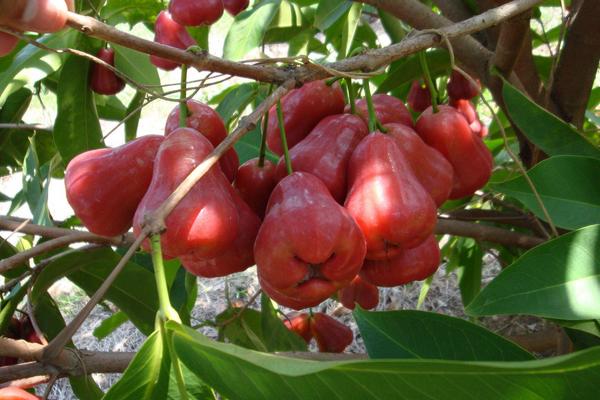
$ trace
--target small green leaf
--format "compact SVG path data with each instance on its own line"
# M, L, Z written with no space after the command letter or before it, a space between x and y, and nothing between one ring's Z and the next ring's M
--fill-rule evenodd
M126 314L120 311L118 311L102 321L99 326L94 329L93 334L99 340L103 339L109 335L121 325L129 320Z
M116 121L120 121L125 118L126 113L126 109L125 105L121 102L117 96L105 96L97 94L94 94L94 99L96 106L96 108L99 118L106 120Z
M329 28L341 18L352 6L353 2L345 0L329 0L327 1L321 1L318 6L314 21L314 26L323 32Z
M216 110L224 121L226 126L229 127L236 112L239 114L248 106L257 93L257 85L254 83L245 83L228 90L225 96L219 102Z
M401 59L391 64L387 76L377 89L377 93L386 93L398 87L411 82L422 77L422 71L417 54ZM450 65L450 59L447 51L438 49L434 49L426 52L427 61L432 77L436 77L440 75L445 74Z
M267 349L271 352L278 351L306 351L307 347L306 343L301 337L287 329L279 317L277 312L272 303L270 298L263 293L261 296L261 323L263 335L265 339Z
M481 289L482 266L483 256L483 252L477 242L472 239L466 238L460 238L457 244L457 250L456 254L457 258L459 285L463 305L468 305L479 293Z
M147 54L136 51L123 46L113 44L112 46L115 51L115 67L134 81L142 85L150 87L153 92L162 93L162 89L160 86L160 79L156 67L152 65Z
M255 129L249 132L242 137L234 146L239 158L240 164L245 162L250 159L258 157L260 152L261 134L261 127L257 126ZM278 162L279 158L268 150L266 152L266 158L276 163Z

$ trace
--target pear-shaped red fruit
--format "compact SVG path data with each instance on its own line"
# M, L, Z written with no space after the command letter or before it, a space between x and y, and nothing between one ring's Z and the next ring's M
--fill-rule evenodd
M141 137L114 149L108 148L91 150L77 156L70 161L65 172L65 183L67 200L73 209L75 214L90 232L104 236L116 236L127 232L131 226L135 211L149 186L151 181L155 156L164 137L155 135Z
M176 257L193 252L204 257L212 257L217 256L233 243L238 231L238 212L232 196L232 190L228 181L218 166L213 166L193 187L165 219L166 231L161 234L162 249L166 257ZM189 174L198 165L202 162L213 149L211 143L202 135L190 128L179 128L164 139L156 156L151 183L135 214L134 221L134 234L139 234L146 215L156 210ZM143 246L148 249L147 243Z
M450 106L440 105L438 113L433 113L431 108L424 111L419 118L416 125L416 130L426 143L440 152L452 165L454 172L454 179L453 188L450 195L450 199L456 199L471 195L486 184L492 174L493 160L491 153L478 135L473 132L466 119L460 112Z
M340 288L348 284L358 272L365 255L366 247L364 238L359 228L347 211L335 201L323 183L313 175L302 172L295 172L282 180L274 189L267 208L267 213L257 237L254 248L259 278L265 283L262 287L267 294L283 305L297 309L314 306L325 300Z
M342 113L344 109L345 101L343 92L337 83L329 85L324 81L314 81L305 84L300 88L291 90L281 101L281 105L288 147L290 149L307 136L320 120L327 116ZM283 151L278 123L276 105L269 110L268 118L267 139L268 148L281 157Z
M223 2L225 10L233 16L235 16L246 9L249 5L249 0L223 0Z
M358 144L368 133L368 128L361 118L354 115L344 114L339 114L327 117L320 121L310 134L294 147L289 153L293 171L302 171L310 173L316 176L325 184L336 201L343 203L347 190L347 166L352 153ZM276 173L278 180L282 178L287 174L284 157L279 160Z
M412 110L418 113L420 113L432 105L431 98L431 94L426 84L425 84L417 80L412 83L411 87L407 96L407 103Z
M450 105L459 111L467 120L472 131L480 137L485 138L488 133L488 129L480 120L474 105L470 100L462 99L450 99Z
M155 23L155 35L154 40L155 42L174 47L184 50L191 46L196 45L196 41L190 36L185 27L174 21L171 15L168 11L164 10L159 13ZM151 54L150 60L155 66L164 70L172 70L178 67L180 64L167 59L152 55Z
M478 80L471 81L463 75L457 71L453 70L449 79L447 86L447 90L449 98L454 100L459 99L464 99L469 100L475 97L479 94L481 89L480 84Z
M188 115L186 122L186 126L199 132L209 139L212 145L216 147L227 137L227 131L223 121L217 112L207 105L195 100L191 99L187 101ZM239 159L235 151L232 147L219 160L220 167L231 182L234 180L239 166ZM179 127L179 119L180 115L179 106L176 106L168 116L165 127L165 135L168 135Z
M233 198L238 210L239 222L239 228L237 236L231 245L223 252L215 257L209 258L197 255L196 252L181 256L179 258L183 266L191 273L198 276L209 278L225 276L234 273L243 271L254 264L253 246L261 222L258 217L250 208L238 195L234 193Z
M383 260L366 260L360 272L360 276L366 281L374 285L385 287L392 287L408 283L414 281L425 279L433 274L438 269L440 262L440 252L435 236L432 235L420 245L412 249L407 249L396 255Z
M259 158L254 158L247 161L239 167L234 184L235 188L241 197L253 210L261 219L264 217L268 201L271 193L278 181L275 176L276 168L275 164L269 160L265 159L262 166L259 166Z
M393 137L379 132L375 132L368 135L357 147L350 160L349 167L349 192L344 205L361 228L367 240L367 258L382 259L399 253L402 249L416 247L432 234L436 223L436 204L412 172L409 164Z
M378 287L364 280L359 276L356 276L350 284L338 291L338 299L346 308L353 309L355 308L355 304L358 303L361 308L369 310L377 307L379 300L379 292Z
M413 127L413 122L410 113L403 102L399 99L393 96L386 94L374 94L372 98L374 108L377 119L381 124L394 123L401 123ZM369 118L367 101L363 98L356 101L355 103L356 113L368 124ZM350 113L350 107L346 105L345 112Z
M96 93L104 95L114 95L121 91L125 86L125 82L112 71L104 66L96 63L93 63L91 67L90 80L90 88ZM113 49L102 48L95 56L114 67L115 64L114 59L115 54Z
M308 313L300 313L288 319L284 319L283 323L286 327L286 328L302 337L306 343L310 342L313 336L310 327L310 318Z
M310 321L311 331L317 343L320 352L340 353L344 351L344 349L352 343L353 339L353 334L351 329L345 325L331 317L323 313L315 313Z
M223 0L170 0L169 7L169 11L176 22L185 26L189 26L210 25L217 21L222 16L224 9Z

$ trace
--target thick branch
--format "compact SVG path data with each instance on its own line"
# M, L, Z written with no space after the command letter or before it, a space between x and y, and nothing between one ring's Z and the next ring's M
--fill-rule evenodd
M443 15L453 22L459 22L470 18L474 15L465 4L464 1L448 0L434 0L435 5L441 10ZM487 41L487 38L484 32L477 32L472 35L481 43L485 45Z
M505 76L509 76L513 69L521 52L525 39L529 30L529 24L531 11L520 15L510 20L503 22L494 55L491 63Z

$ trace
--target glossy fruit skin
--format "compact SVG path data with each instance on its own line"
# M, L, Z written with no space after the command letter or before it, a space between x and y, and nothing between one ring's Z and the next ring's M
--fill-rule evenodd
M365 123L358 116L347 114L339 114L323 118L305 139L297 144L289 153L293 171L302 171L307 172L317 177L325 184L336 201L342 204L346 196L347 188L347 166L352 153L358 144L368 133L368 129ZM277 180L283 179L287 174L284 157L281 157L277 166L276 173Z
M178 48L184 50L189 47L197 44L184 27L173 20L171 15L168 11L164 10L158 14L155 24L155 34L154 41L163 44ZM167 59L152 55L149 58L152 64L161 69L169 71L177 68L180 64Z
M7 386L9 387L0 388L0 400L39 400L40 398L18 387L12 386Z
M112 71L105 67L96 63L92 63L90 77L90 88L96 93L104 95L113 95L121 91L125 86L125 82ZM114 56L115 54L113 49L102 48L95 56L104 61L108 64L114 67Z
M435 236L432 235L416 248L403 250L400 254L396 255L384 260L366 260L360 272L360 276L366 281L374 285L385 287L392 287L408 283L414 281L425 279L433 274L438 269L440 262L440 252Z
M414 80L407 96L407 103L412 110L418 113L420 113L432 105L431 98L431 94L427 86L420 81Z
M340 353L344 351L344 349L352 343L353 339L353 333L351 329L345 325L331 317L323 313L314 313L310 323L311 331L317 343L320 352Z
M398 146L411 167L412 171L423 187L430 195L438 207L448 199L453 185L453 170L452 166L441 153L426 144L412 128L399 124L388 124L384 126L387 130L387 134L395 139Z
M188 108L189 114L186 120L186 126L199 132L209 139L212 145L216 148L227 136L227 131L223 121L218 113L209 106L196 100L191 99L186 102ZM219 163L223 171L229 180L233 182L239 166L239 159L235 151L232 147L220 158ZM176 106L171 112L168 117L165 126L165 135L168 135L179 127L179 116L180 118L179 106Z
M488 133L488 127L481 123L481 122L474 106L470 100L462 99L455 99L457 100L450 99L450 105L459 111L467 120L472 131L480 137L485 138Z
M232 244L222 253L212 258L208 258L199 256L194 252L179 257L182 264L189 272L197 276L209 278L225 276L234 273L243 271L254 264L253 246L261 221L258 217L252 210L235 192L231 194L238 210L239 224L238 234Z
M270 195L277 183L275 175L276 169L276 165L269 160L265 159L262 167L258 166L259 157L247 161L239 167L234 183L234 187L242 198L261 219L264 218L265 212Z
M453 187L449 199L456 199L471 195L486 184L491 175L493 164L492 155L479 136L472 131L467 121L461 113L449 106L441 105L438 113L433 113L431 108L424 111L419 118L416 125L416 130L426 143L440 152L450 162L454 170L454 180Z
M410 113L402 100L387 94L376 94L372 96L373 104L378 121L382 124L393 123L401 123L413 127L413 122ZM369 120L368 107L366 99L362 98L357 100L355 103L357 113L364 121L367 125ZM350 107L346 105L345 112L350 113Z
M464 99L468 100L473 98L477 96L480 92L481 88L478 80L476 80L476 84L470 81L457 71L453 70L449 79L447 86L447 90L449 98L454 100L459 99Z
M379 290L376 286L362 279L360 275L355 277L351 283L338 291L338 298L344 307L354 310L355 306L355 302L359 304L361 308L369 310L377 307L379 300Z
M295 172L279 182L271 194L266 215L255 242L254 251L259 277L263 282L261 284L266 293L282 305L297 309L314 306L325 300L340 288L348 284L358 272L365 256L366 246L364 238L358 226L345 209L334 200L323 183L313 175L303 172Z
M433 233L436 222L436 204L414 175L408 162L396 143L396 139L380 132L373 132L360 142L351 158L349 165L349 192L345 202L345 207L359 225L367 241L367 259L383 259L398 253L403 249L417 246Z
M168 9L172 16L174 21L184 26L189 26L210 25L217 21L222 16L224 9L223 0L170 0Z
M107 148L91 150L78 155L69 162L65 174L65 183L67 200L73 209L75 214L90 232L104 236L115 236L123 234L129 230L137 207L149 186L152 176L154 160L159 147L165 138L157 135L150 135L141 137L116 148Z
M328 86L325 81L314 81L305 84L299 88L291 90L281 101L281 105L288 146L289 150L307 136L320 120L330 115L343 113L345 102L343 91L337 83ZM278 124L276 106L273 106L269 111L268 117L267 138L268 147L276 154L281 156L283 152Z
M213 166L194 186L165 219L166 231L161 234L161 241L163 253L167 258L179 256L193 252L204 257L215 257L227 249L235 240L238 230L238 212L232 196L232 190L227 179L218 166ZM144 216L156 210L198 164L200 164L213 149L211 142L192 128L179 128L165 138L156 156L151 183L136 211L134 218L134 234L139 235ZM144 248L148 250L148 243L144 243Z
M310 317L308 313L299 313L291 318L282 320L286 328L302 337L307 344L310 342L313 336L310 327Z
M233 16L237 15L246 9L249 5L249 0L223 0L223 2L225 10Z

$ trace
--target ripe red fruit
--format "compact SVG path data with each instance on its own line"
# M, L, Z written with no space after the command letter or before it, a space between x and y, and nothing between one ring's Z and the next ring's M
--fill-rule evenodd
M364 122L358 116L346 114L340 114L327 117L320 121L310 134L289 151L293 170L307 172L316 176L325 184L336 201L343 203L347 190L347 166L352 153L358 144L368 133L368 129ZM284 157L281 157L277 166L276 176L279 181L287 174Z
M379 132L373 132L360 142L351 158L349 165L349 192L344 205L361 228L367 241L367 258L382 259L399 253L401 249L416 247L432 234L436 223L436 205L425 189L421 185L412 172L409 164L393 137Z
M311 331L317 343L320 352L326 352L339 353L343 352L346 347L352 343L353 339L353 334L350 328L329 316L322 313L315 313L310 322Z
M324 184L317 178L310 174L302 172L295 172L282 180L273 190L267 209L267 213L256 239L254 250L261 285L267 294L283 305L297 309L314 306L325 300L340 288L348 284L358 272L364 258L366 249L364 238L359 228L346 210L333 199Z
M227 11L233 16L235 16L246 9L249 5L249 0L223 0L224 7L226 11Z
M413 172L423 187L433 199L438 207L447 200L453 185L453 168L443 155L433 148L424 143L417 133L412 128L399 124L388 124L384 127L389 130L386 133L395 139L398 146L409 163Z
M171 14L165 10L158 14L155 24L155 35L154 40L155 42L174 47L184 50L191 46L196 45L196 41L192 38L184 27L173 20ZM151 54L150 60L155 66L164 70L172 70L178 67L180 64L167 59L152 55Z
M284 319L283 323L286 327L286 328L302 337L306 343L310 342L313 336L310 327L310 319L309 314L305 313L300 313L289 319Z
M403 250L400 254L381 260L366 260L360 272L360 276L366 281L378 286L388 287L392 287L418 280L422 280L432 275L438 268L440 261L440 251L435 236L432 235L416 248Z
M32 343L42 344L42 341L35 331L29 317L26 315L21 318L19 322L20 328L20 338Z
M0 400L39 400L40 398L18 387L13 386L9 386L0 389Z
M441 105L438 113L433 113L431 107L424 111L419 118L416 125L416 130L426 143L440 152L452 164L454 171L454 179L453 188L449 198L456 199L471 195L486 184L491 175L493 163L492 155L479 136L473 133L467 121L461 113L449 106Z
M67 199L77 216L90 232L104 236L116 236L127 232L131 226L134 213L150 184L155 156L164 137L156 135L150 135L139 138L114 149L108 148L91 150L78 155L69 162L65 174L65 183Z
M91 67L90 80L90 86L93 91L99 94L106 95L113 95L121 91L125 86L125 82L112 71L105 67L94 62ZM115 54L113 49L101 48L96 56L110 65L114 67L115 64L114 59Z
M222 16L224 9L223 0L170 0L168 9L172 16L174 21L185 26L189 26L210 25L217 21Z
M413 122L410 113L403 102L399 99L393 96L386 94L376 94L372 96L373 104L378 121L382 124L393 123L401 123L413 127ZM355 102L357 113L364 121L367 125L369 120L368 106L365 98L359 99ZM350 107L346 105L345 112L350 113Z
M364 309L372 309L378 306L379 298L379 292L377 286L363 280L360 276L356 276L350 284L338 291L338 296L339 300L346 308L353 309L355 308L355 303L357 303Z
M261 219L264 217L270 194L277 183L275 176L276 167L274 163L265 158L263 167L258 166L259 157L247 161L239 167L234 184L234 185L242 199L246 202Z
M481 88L478 80L472 82L460 73L457 71L453 70L450 77L448 82L447 87L448 96L452 99L471 99L479 94Z
M13 50L16 46L19 40L18 38L12 35L2 32L0 32L0 57L2 57L8 54L13 51Z
M188 109L188 116L186 120L186 126L199 132L207 138L215 148L227 137L227 131L223 121L218 113L209 106L196 100L191 99L186 102ZM219 160L220 167L231 182L234 180L239 166L239 159L235 151L232 147ZM179 106L176 106L168 116L165 127L165 135L168 135L175 130L179 128L179 116L180 118Z
M325 81L314 81L305 84L300 88L294 89L281 99L281 104L288 147L290 149L308 135L320 120L330 115L343 113L345 100L343 92L337 82L328 87ZM269 111L268 117L267 140L268 147L275 153L281 156L283 152L278 124L276 106L273 106Z
M218 166L213 166L194 186L190 191L165 219L166 231L161 234L162 249L166 257L176 257L193 252L206 257L214 257L223 252L234 240L238 231L238 212L232 197L232 190L229 183ZM190 128L179 128L164 139L157 153L151 183L134 216L134 234L139 235L145 215L155 211L198 164L200 164L213 149L211 143L202 135ZM148 250L148 243L143 245Z
M431 94L428 88L425 84L420 81L416 80L412 84L407 97L407 102L411 109L419 114L432 105L431 98Z
M482 138L486 137L488 132L488 128L484 125L481 122L474 106L470 100L460 99L450 99L450 105L459 111L467 120L472 131L480 137Z
M234 273L243 271L254 264L253 245L261 222L259 218L241 198L237 194L233 193L233 199L237 207L239 219L239 228L237 236L231 245L222 253L212 258L208 258L199 256L194 252L179 257L182 264L189 272L195 275L209 278L225 276Z

